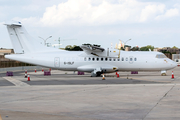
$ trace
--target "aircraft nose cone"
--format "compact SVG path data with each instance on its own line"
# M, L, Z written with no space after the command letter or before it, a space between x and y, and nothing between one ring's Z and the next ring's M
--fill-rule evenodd
M173 67L176 67L177 65L177 63L173 61L172 64Z

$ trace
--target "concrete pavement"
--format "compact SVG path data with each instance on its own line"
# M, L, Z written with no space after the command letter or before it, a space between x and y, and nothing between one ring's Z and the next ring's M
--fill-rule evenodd
M168 71L168 76L160 76L160 72L141 72L137 75L131 75L130 72L120 72L120 78L112 77L107 77L105 81L100 80L103 78L97 77L93 78L88 74L81 76L76 75L71 72L66 73L62 71L53 70L51 76L44 76L40 70L36 74L32 71L28 72L31 76L31 81L27 81L27 78L24 78L24 72L15 72L13 77L9 80L5 77L3 73L0 76L0 114L3 120L30 120L34 119L43 120L108 120L170 120L179 120L180 118L180 74L180 67L178 67L173 70L174 71L175 79L171 79L171 71ZM24 83L26 84L23 86L18 85ZM16 81L16 84L10 80Z

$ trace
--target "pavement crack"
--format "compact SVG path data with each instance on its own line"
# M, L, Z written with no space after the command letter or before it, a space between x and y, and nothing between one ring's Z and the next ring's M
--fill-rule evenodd
M159 99L159 101L154 105L156 106L153 106L150 110L145 116L142 120L144 120L151 111L164 99L170 91L174 88L176 84L174 84L163 96L163 97Z

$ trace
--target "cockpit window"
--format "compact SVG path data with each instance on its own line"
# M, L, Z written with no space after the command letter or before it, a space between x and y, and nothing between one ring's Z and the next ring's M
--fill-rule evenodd
M163 54L158 54L157 53L156 58L168 58Z

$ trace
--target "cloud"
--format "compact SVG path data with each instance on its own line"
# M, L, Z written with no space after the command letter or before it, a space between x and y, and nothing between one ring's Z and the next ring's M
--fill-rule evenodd
M165 9L165 5L163 4L159 4L161 5L149 5L145 6L144 10L143 8L140 16L140 22L144 22L148 20L149 19L153 18L154 17L158 14L159 14L163 13Z
M3 10L4 10L5 7L0 6L0 17L2 21L4 17L5 19L6 16Z
M23 23L24 24L31 26L33 25L34 26L41 26L42 24L39 20L40 18L35 17L23 18L15 17L15 19L14 17L12 21L19 21Z
M0 22L0 26L1 25L5 24L5 22Z
M173 17L178 16L179 16L179 9L175 8L171 9L170 9L165 12L165 14L157 16L155 19L158 20L160 20Z
M53 27L60 26L97 26L106 25L127 24L136 23L149 22L157 20L161 20L179 15L179 9L178 5L174 5L173 8L167 9L165 4L157 2L143 2L136 0L120 0L116 1L112 0L98 0L100 1L88 0L84 1L84 0L69 0L56 4L55 4L46 8L41 19L39 16L37 17L22 18L24 22L25 21L31 21L38 24L46 26L55 26ZM24 9L33 11L33 7L34 8L36 8L34 10L40 10L40 7L32 4L30 5L22 8Z
M95 25L114 24L128 21L135 22L133 21L138 22L141 11L141 9L144 5L144 3L140 3L135 0L119 0L117 4L113 3L103 0L97 4L95 6L93 1L91 0L85 0L87 1L81 0L75 0L77 1L71 0L66 1L68 2L61 3L58 5L54 5L50 7L46 8L46 10L41 20L41 22L47 25L53 26L54 25L63 25L67 23L73 25Z
M36 12L37 11L41 8L40 7L39 5L30 4L32 5L23 6L22 9L25 10Z
M172 9L167 10L164 16L167 17L171 17L180 15L179 14L179 10L176 8Z

